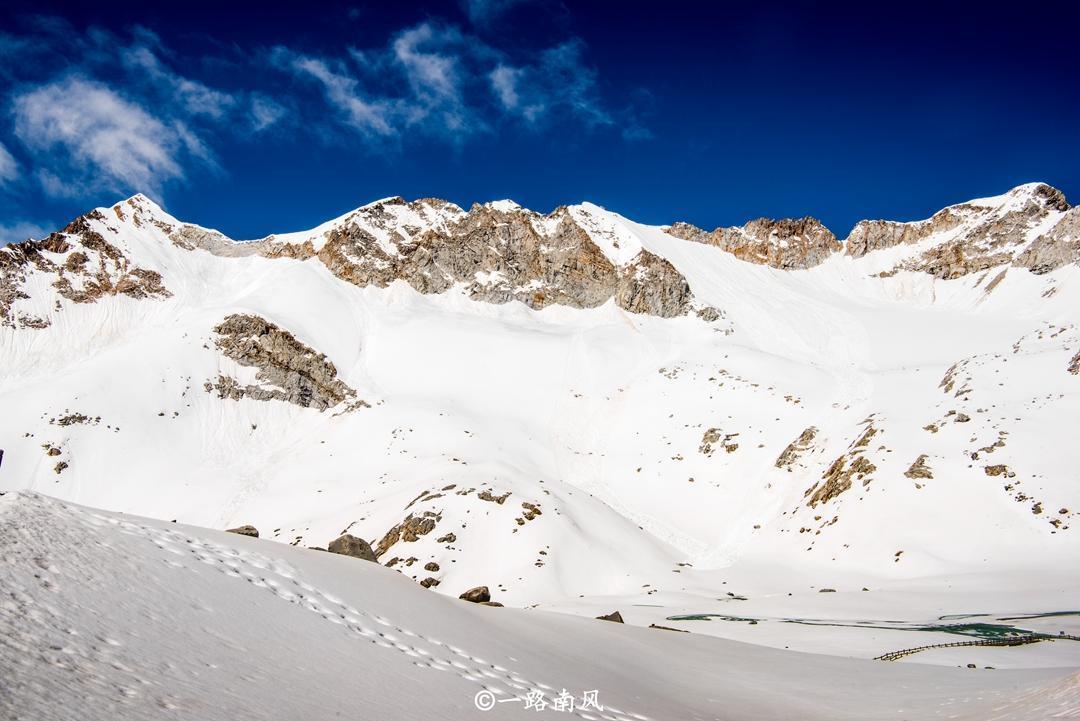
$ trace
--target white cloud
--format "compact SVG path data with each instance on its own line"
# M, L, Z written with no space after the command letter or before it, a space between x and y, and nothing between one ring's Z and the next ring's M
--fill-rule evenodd
M472 119L463 99L461 61L454 46L463 42L460 33L454 28L437 29L429 23L423 23L402 33L393 41L393 58L403 72L412 94L405 104L409 122L415 124L436 116L437 122L447 130L453 132L472 131Z
M20 242L29 238L41 239L51 232L49 228L56 227L46 223L40 223L25 221L16 221L10 224L0 223L0 246L6 245L10 243Z
M4 185L14 180L18 177L18 165L15 159L3 144L0 144L0 186Z
M332 69L328 63L321 59L295 53L283 47L277 47L271 57L294 73L314 79L320 84L325 97L343 116L347 124L367 135L382 136L394 135L396 131L389 119L391 108L384 100L370 100L362 93L359 82L342 68Z
M174 101L178 103L183 111L190 115L204 115L216 120L221 120L236 103L233 96L211 88L202 83L179 75L163 64L151 48L146 45L137 44L122 50L122 61L127 68L136 73L141 73L145 79L171 94Z
M264 95L256 93L251 96L249 109L251 126L254 131L260 132L276 124L286 117L287 112L286 108L275 100Z
M196 135L181 123L166 123L149 114L143 107L124 98L107 86L78 76L71 76L24 92L14 98L15 134L26 147L38 154L40 169L38 176L47 192L60 195L87 189L106 189L121 192L140 191L159 195L164 182L185 178L180 157L188 154L206 163L213 163L210 152ZM62 175L64 183L56 182Z
M518 107L520 99L517 90L517 83L523 71L519 69L499 64L490 74L490 81L503 107L510 110L514 110Z
M503 110L509 114L519 116L531 123L536 123L556 109L565 109L590 126L613 124L613 118L600 101L596 88L596 71L583 62L583 43L575 40L542 51L533 63L517 67L501 63L489 76L490 86Z

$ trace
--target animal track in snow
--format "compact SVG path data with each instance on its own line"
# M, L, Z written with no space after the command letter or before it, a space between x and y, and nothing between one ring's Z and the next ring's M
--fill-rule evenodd
M243 579L255 587L266 590L282 600L304 608L345 629L355 637L383 648L397 651L411 659L416 666L454 673L499 697L510 698L531 690L555 693L555 687L528 678L511 670L472 655L465 649L410 630L380 615L357 609L346 602L302 580L289 564L253 552L239 551L219 543L197 538L169 529L161 529L65 505L59 504L79 522L92 527L112 526L125 535L146 538L160 550L175 556L189 557L230 577ZM574 709L574 715L587 721L652 721L646 716L629 712L604 704L603 711ZM163 560L171 569L188 567L172 558Z

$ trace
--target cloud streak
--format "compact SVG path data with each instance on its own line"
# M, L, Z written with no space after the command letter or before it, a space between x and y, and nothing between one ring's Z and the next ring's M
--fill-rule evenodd
M382 43L369 47L322 48L315 53L281 45L270 49L221 47L216 55L178 57L154 32L137 26L124 36L94 26L81 33L61 18L30 18L25 36L0 31L0 76L11 89L6 101L14 136L0 138L0 186L9 189L34 185L50 196L75 198L99 191L146 192L160 199L169 186L186 181L192 172L221 170L221 149L227 145L300 139L305 135L323 139L357 135L363 142L352 147L374 152L402 148L419 137L460 147L477 136L512 132L516 125L534 132L569 122L597 131L616 124L632 127L638 136L647 131L608 107L598 91L598 72L585 61L585 44L575 39L541 50L500 47L497 41L476 35L477 30L523 0L471 0L461 5L472 26L432 20L395 30ZM21 164L8 150L14 139L22 145ZM191 75L202 67L203 78Z
M17 178L19 174L18 163L4 145L0 143L0 186L6 185Z
M184 154L210 162L209 152L194 135L179 123L166 124L107 86L78 76L71 76L16 95L13 104L16 137L30 150L48 156L53 162L38 174L44 189L52 195L63 196L79 195L89 190L106 189L122 193L138 187L158 194L166 181L184 178L181 158Z

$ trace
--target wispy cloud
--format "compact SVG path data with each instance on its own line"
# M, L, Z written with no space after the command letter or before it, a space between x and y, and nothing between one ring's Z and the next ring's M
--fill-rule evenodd
M288 133L340 138L343 131L363 140L353 146L377 151L402 147L416 137L461 146L476 136L512 132L515 125L535 131L570 122L594 130L618 127L627 140L646 136L648 131L629 114L612 109L599 92L598 71L586 61L586 45L576 38L542 50L505 46L487 24L525 0L463 0L462 6L471 23L465 26L433 19L394 31L371 47L321 48L315 52L282 45L271 49L216 46L216 54L180 56L149 29L136 27L122 34L96 27L80 30L61 18L24 18L23 35L0 31L0 79L8 89L5 106L10 111L14 136L0 136L0 149L0 186L40 189L51 196L74 197L105 189L122 193L142 191L161 197L171 184L186 181L193 172L220 170L219 157L233 144L279 139ZM20 163L7 149L21 142Z
M576 39L533 53L509 53L456 26L428 21L398 32L385 47L370 49L350 48L348 61L305 54L280 45L270 54L274 66L319 84L324 98L340 122L371 139L400 139L408 132L440 137L457 144L476 134L497 132L501 126L519 121L534 129L555 123L576 122L592 129L624 123L623 113L611 111L601 97L597 84L597 70L584 62L585 45Z
M232 95L213 89L202 83L182 76L165 65L149 45L139 44L124 49L121 55L122 61L129 69L133 70L158 90L166 92L184 113L191 115L205 115L214 119L222 119L236 104L236 100Z
M557 110L565 110L591 127L613 124L613 117L600 100L596 88L597 71L583 62L583 43L575 40L542 51L532 63L516 66L502 63L488 75L491 87L503 110L509 114L518 116L530 123L538 123Z
M350 47L347 60L312 56L279 46L270 53L273 64L299 77L315 81L337 117L346 125L372 139L398 139L408 130L457 142L487 128L469 97L477 74L473 66L484 49L471 44L458 28L426 22L399 32L385 47L363 50Z
M387 102L380 100L369 100L356 78L350 75L342 63L338 62L333 65L326 60L296 53L284 47L276 47L270 57L280 66L299 76L306 77L317 82L321 88L327 101L338 111L347 124L367 135L380 136L392 135L395 131L389 119L390 109Z
M6 185L17 178L19 174L18 163L4 145L0 143L0 186Z
M13 104L16 135L25 146L45 159L39 174L44 189L52 195L80 195L88 190L105 189L121 192L141 189L159 194L164 182L185 177L181 159L188 156L212 163L209 152L197 137L181 124L163 122L103 84L77 76L71 76L16 95Z
M261 132L279 123L286 115L288 111L283 105L272 98L258 93L253 93L249 102L249 119L252 129L256 132Z

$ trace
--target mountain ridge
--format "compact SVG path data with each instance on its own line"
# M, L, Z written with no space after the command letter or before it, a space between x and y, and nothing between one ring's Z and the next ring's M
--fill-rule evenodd
M177 220L144 195L138 194L111 207L93 210L42 241L23 241L0 251L0 324L13 324L11 307L22 294L20 265L57 273L54 285L61 296L76 303L95 299L105 292L159 297L168 292L155 271L131 264L104 236L121 232L106 221L111 212L122 225L154 225L176 246L226 256L258 256L322 261L339 279L361 286L404 280L422 293L440 293L463 282L472 298L501 304L515 299L537 310L551 304L593 308L610 299L631 312L670 317L696 311L712 318L717 311L693 302L687 281L662 257L648 251L626 226L631 221L590 203L559 207L544 216L507 200L474 205L467 211L449 202L428 198L408 202L398 195L369 203L312 229L246 241L236 241L214 230ZM773 220L762 218L708 232L682 222L659 228L677 238L716 247L742 261L787 270L807 270L837 255L857 258L889 248L912 247L919 251L876 273L879 278L909 270L949 279L1010 265L1041 274L1080 260L1080 211L1070 207L1061 192L1043 183L1028 183L998 196L948 206L926 220L907 222L861 220L843 242L813 217ZM86 249L99 257L98 271L88 278L83 268ZM68 253L72 242L85 247L58 264L40 253ZM37 315L25 317L24 327L36 327L48 321ZM65 273L83 279L83 290L76 291Z

